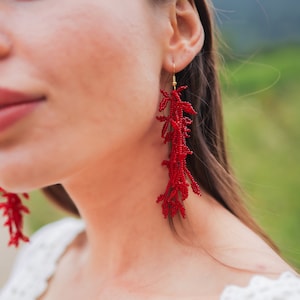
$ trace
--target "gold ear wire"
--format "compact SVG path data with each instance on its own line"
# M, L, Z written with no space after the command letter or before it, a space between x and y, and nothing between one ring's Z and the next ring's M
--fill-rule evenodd
M173 64L173 77L172 75L173 79L172 81L173 89L174 90L176 90L177 86L176 75L176 67L174 62Z

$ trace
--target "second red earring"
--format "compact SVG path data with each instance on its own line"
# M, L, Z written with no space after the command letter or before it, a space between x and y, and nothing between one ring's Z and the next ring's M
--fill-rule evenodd
M9 233L10 235L9 246L12 245L18 247L20 241L28 242L30 240L23 233L23 214L29 214L29 209L23 205L21 198L18 194L8 192L1 188L0 189L1 197L6 198L6 202L0 203L0 208L3 212L3 215L6 219L4 226L8 227ZM25 193L21 195L28 200L29 196Z

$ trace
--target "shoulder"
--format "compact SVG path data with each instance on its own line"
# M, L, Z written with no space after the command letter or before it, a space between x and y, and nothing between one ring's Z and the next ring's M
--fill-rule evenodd
M252 300L275 299L290 300L295 300L300 299L300 279L297 275L290 272L284 272L279 278L275 279L268 278L264 276L258 275L253 276L250 282L247 287L242 287L231 285L227 286L223 292L220 299L223 300L241 300L245 299Z
M84 224L81 220L73 218L65 218L60 220L46 225L41 228L34 233L30 238L30 242L24 245L19 254L16 261L14 269L18 268L18 266L22 265L26 258L34 253L42 251L46 251L46 249L50 249L65 248L72 240L76 235L84 229Z
M272 292L273 286L280 283L283 287L288 282L292 282L296 289L299 289L300 281L296 274L295 276L293 270L268 244L263 241L261 237L247 227L238 219L221 206L209 200L207 205L202 201L201 208L197 209L196 205L193 206L194 210L190 210L190 221L197 234L195 238L200 250L204 249L207 254L213 259L213 264L211 273L219 296L225 288L228 296L228 292L227 286L245 287L251 282L250 287L241 289L244 292L253 289L252 279L262 284L262 288L269 288ZM246 297L231 298L227 297L222 299L238 300L249 299ZM248 298L251 299L276 299L274 298L261 297L263 298ZM280 299L300 299L299 293L297 298L277 298ZM239 288L234 289L230 287L230 291L237 291ZM202 213L203 218L196 218ZM206 287L210 282L206 282Z
M57 262L64 252L70 243L74 240L77 235L84 230L84 223L80 220L71 218L67 218L47 225L38 230L30 239L29 243L23 246L18 256L9 280L8 282L1 291L0 298L3 299L34 299L43 292L47 285L47 281L55 271ZM13 294L16 298L12 298Z
M254 232L245 225L236 217L219 204L211 199L207 199L207 201L202 201L202 205L201 210L205 212L205 218L197 218L197 214L201 213L200 208L192 211L192 220L191 222L196 229L195 232L200 232L199 237L201 245L213 257L224 266L228 267L232 270L243 271L247 274L280 274L286 271L292 271L292 269L258 234Z

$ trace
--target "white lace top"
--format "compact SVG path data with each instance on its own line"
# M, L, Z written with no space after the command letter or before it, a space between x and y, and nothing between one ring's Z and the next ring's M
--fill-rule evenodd
M48 225L39 230L31 239L30 244L25 246L18 258L11 277L7 284L0 292L0 300L36 300L46 291L48 280L55 272L57 262L68 246L80 232L84 231L84 223L80 220L69 218L62 220ZM288 272L276 280L272 280L262 276L254 276L250 283L247 287L227 286L220 297L220 300L300 300L300 278Z

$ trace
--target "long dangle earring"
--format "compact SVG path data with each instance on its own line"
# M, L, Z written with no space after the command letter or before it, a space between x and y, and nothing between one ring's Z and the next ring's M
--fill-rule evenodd
M161 90L163 97L159 106L159 112L161 112L168 107L169 111L167 116L157 116L157 120L164 122L161 136L164 140L164 143L170 143L170 148L169 159L162 162L162 165L167 167L169 172L169 180L165 192L157 198L157 203L162 203L162 213L166 219L168 216L173 217L179 212L184 219L186 214L183 202L188 196L188 190L189 184L187 180L188 177L192 189L195 194L200 195L200 188L196 181L188 169L186 163L186 157L193 153L188 147L186 143L186 138L190 137L189 134L190 130L188 126L192 124L192 120L183 113L193 115L197 114L190 103L182 100L181 97L182 92L188 88L187 86L183 86L177 87L175 68L175 64L173 64L174 71L173 74L173 83L172 81L173 90L169 93L163 90Z
M23 214L29 214L29 209L22 204L22 196L28 200L29 196L26 192L20 195L13 193L8 192L1 188L0 189L0 193L2 197L6 198L6 202L0 203L0 210L3 210L3 215L6 219L4 226L8 227L10 238L8 245L18 247L21 240L22 241L27 242L30 240L23 233Z

